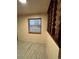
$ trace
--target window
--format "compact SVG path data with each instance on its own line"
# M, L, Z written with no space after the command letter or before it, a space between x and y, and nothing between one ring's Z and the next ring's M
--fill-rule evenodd
M28 20L29 28L29 33L41 33L41 18L33 18Z

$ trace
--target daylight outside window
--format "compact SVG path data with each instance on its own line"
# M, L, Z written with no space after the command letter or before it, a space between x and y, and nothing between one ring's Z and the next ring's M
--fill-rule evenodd
M28 20L29 26L29 33L41 33L41 18L33 18Z

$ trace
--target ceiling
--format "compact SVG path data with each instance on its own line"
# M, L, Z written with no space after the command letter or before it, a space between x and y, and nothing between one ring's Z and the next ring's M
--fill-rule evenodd
M48 9L50 1L51 0L28 0L27 3L28 4L23 4L18 1L17 2L17 13L20 14L28 14L41 13L46 13Z

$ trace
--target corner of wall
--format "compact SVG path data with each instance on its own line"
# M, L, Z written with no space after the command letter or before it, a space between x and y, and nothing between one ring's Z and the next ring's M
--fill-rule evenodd
M47 41L46 46L47 44L47 49L46 52L47 50L48 59L58 59L59 48L56 44L52 38L49 34L50 33L46 32L47 37Z

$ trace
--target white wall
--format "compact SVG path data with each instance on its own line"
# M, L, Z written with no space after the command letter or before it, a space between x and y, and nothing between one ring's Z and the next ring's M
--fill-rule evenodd
M45 43L46 39L45 38L45 33L47 29L46 30L47 24L47 15L45 14L35 14L37 15L32 15L22 16L18 17L18 19L17 23L18 21L17 25L18 39L24 41L30 41L34 42ZM42 31L41 34L30 34L28 31L28 19L31 18L42 18L42 29L41 27Z

